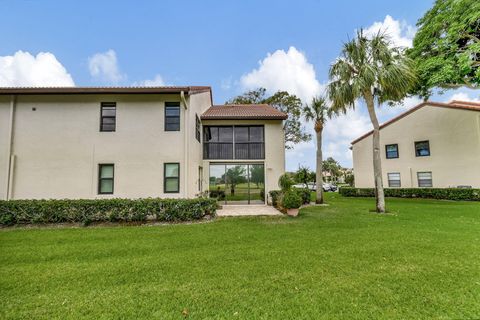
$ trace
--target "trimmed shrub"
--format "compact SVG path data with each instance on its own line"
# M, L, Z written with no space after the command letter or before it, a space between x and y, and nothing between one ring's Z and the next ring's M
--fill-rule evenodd
M81 223L87 225L93 222L143 222L147 220L153 220L167 222L198 220L208 215L215 216L217 205L216 199L199 198L195 199L171 199L148 198L144 199L126 199L62 200L18 200L0 201L0 225L51 223Z
M219 200L224 200L225 198L225 191L223 190L211 190L213 191L209 191L209 194L210 198L217 198Z
M302 199L302 204L309 204L311 201L311 192L308 188L304 188L302 189L296 189L296 190Z
M428 198L433 199L456 200L480 201L480 189L449 188L385 188L385 196L388 197L411 198ZM339 192L342 196L351 197L374 197L375 193L374 188L362 188L340 187Z
M299 208L302 204L302 198L299 193L295 190L290 190L284 193L282 200L282 206L287 209L294 209Z
M272 206L277 207L280 202L281 197L282 195L282 191L280 190L273 190L269 192L270 196L272 200Z

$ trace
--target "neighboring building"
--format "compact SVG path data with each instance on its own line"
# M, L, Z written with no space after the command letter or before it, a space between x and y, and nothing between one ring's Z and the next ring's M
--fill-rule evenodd
M419 105L381 125L380 138L382 169L382 174L385 187L400 187L404 188L421 187L436 187L440 188L455 187L467 187L480 188L480 103L453 101L449 103L424 102ZM374 187L372 140L372 131L352 142L355 187Z
M284 173L285 161L283 122L287 115L267 105L212 106L212 95L210 87L191 87L48 88L0 88L0 199L96 198L193 197L208 192L210 185L217 194L220 188L222 201L246 203L262 203L269 190L276 189L279 176Z

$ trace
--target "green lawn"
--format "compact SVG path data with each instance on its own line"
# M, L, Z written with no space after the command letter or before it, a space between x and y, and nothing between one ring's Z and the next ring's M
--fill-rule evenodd
M373 199L343 198L337 194L327 193L328 207L310 207L302 210L298 218L281 217L227 218L201 224L158 226L45 229L0 229L0 318L88 319L182 319L182 310L187 310L189 319L342 319L351 318L418 319L422 318L463 319L480 318L480 203L395 199L387 200L390 215L380 216L368 211L374 207Z

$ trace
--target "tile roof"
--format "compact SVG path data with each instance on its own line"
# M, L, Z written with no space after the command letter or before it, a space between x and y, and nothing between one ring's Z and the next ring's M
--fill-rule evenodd
M480 103L467 101L452 100L448 103L430 102L424 102L412 108L407 111L402 113L379 126L381 129L399 120L412 113L425 106L432 106L436 107L449 108L463 110L480 111ZM352 145L362 140L372 134L373 130L363 135L351 142Z
M179 93L183 91L187 94L192 94L204 92L211 92L211 87L207 86L163 86L161 87L0 87L0 95L31 94L158 94Z
M216 105L211 107L207 110L201 115L201 119L206 120L218 120L222 119L224 120L231 119L229 120L244 119L260 119L267 120L272 119L283 120L287 119L288 115L284 113L267 104L237 104L235 105Z

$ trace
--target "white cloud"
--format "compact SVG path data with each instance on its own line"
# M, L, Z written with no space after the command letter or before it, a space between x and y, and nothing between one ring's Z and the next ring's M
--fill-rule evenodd
M138 82L133 83L133 86L141 86L150 87L161 86L165 86L166 84L162 76L157 74L153 79L149 79Z
M117 83L125 79L127 77L120 72L118 65L116 54L114 50L111 49L107 51L102 53L97 53L92 56L88 58L88 63L90 74L95 78L100 80L104 82L108 82Z
M363 30L367 36L371 36L379 32L379 30L384 31L390 36L391 40L395 46L406 47L411 47L414 35L415 35L416 29L415 27L410 25L404 20L396 20L389 15L387 15L383 22L375 22L370 26Z
M448 101L458 100L461 101L480 102L480 95L475 98L470 97L470 95L464 92L458 92L454 94L453 94L449 100Z
M310 102L313 96L321 92L322 86L316 78L315 70L312 64L308 62L306 56L302 52L291 46L287 52L283 50L277 50L272 54L268 53L266 58L259 62L259 67L246 74L241 77L240 82L243 89L254 89L260 87L266 88L268 92L273 93L279 90L284 90L299 97L304 102Z
M12 87L21 86L75 86L74 81L63 65L59 62L53 54L48 52L40 52L35 56L27 52L21 51L17 51L13 56L0 56L0 86L8 86Z
M324 158L332 157L344 164L351 162L351 151L349 150L351 141L371 130L372 126L369 117L362 112L361 107L357 105L354 110L349 110L345 115L341 115L329 120L325 126L324 133L326 143L325 146Z

